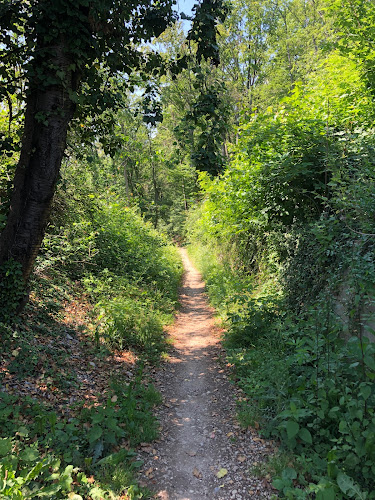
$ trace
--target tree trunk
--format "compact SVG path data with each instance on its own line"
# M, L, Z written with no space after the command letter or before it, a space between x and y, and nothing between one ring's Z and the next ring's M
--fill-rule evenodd
M123 171L125 183L125 189L127 201L129 201L130 194L129 183L127 168L127 160L125 157L125 159L123 162Z
M158 225L159 215L159 191L157 185L155 166L152 158L151 157L152 165L152 177L154 196L154 228L156 229Z
M71 69L71 60L66 54L64 41L60 39L57 46L53 47L50 58L54 68L53 72L43 74L43 79L36 83L31 79L29 83L29 92L26 102L25 124L20 158L16 171L7 224L0 236L0 266L11 259L21 263L24 281L28 279L43 238L66 144L67 130L74 111L75 105L69 97L69 91L75 91L78 83L77 75ZM52 77L56 83L56 66L64 77L62 82L47 86L43 82ZM33 65L35 69L39 61L35 60ZM46 68L46 60L42 66Z

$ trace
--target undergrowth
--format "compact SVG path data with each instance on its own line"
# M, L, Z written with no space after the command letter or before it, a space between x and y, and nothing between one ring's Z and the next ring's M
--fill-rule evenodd
M227 329L224 341L229 362L234 365L236 378L247 399L239 403L238 416L244 426L260 426L263 436L282 441L282 453L294 453L282 470L273 470L273 485L279 492L280 498L314 498L321 500L375 498L375 393L374 389L375 369L375 346L367 337L372 333L371 322L363 313L363 304L368 304L371 299L371 291L366 284L373 275L372 259L362 259L373 252L373 247L365 236L354 245L343 228L341 236L340 253L333 260L328 252L324 286L320 286L319 293L308 297L305 290L293 285L297 272L295 268L288 282L287 266L299 265L300 281L309 264L298 256L306 250L298 237L300 244L296 253L284 262L284 267L272 275L260 272L251 279L246 274L233 270L223 257L215 257L213 265L206 267L213 250L198 244L192 248L191 253L206 280L208 293L222 317L226 318ZM322 259L322 242L310 238L308 245L316 259ZM337 301L345 286L345 307ZM216 291L225 288L225 296L221 297ZM347 271L342 278L342 268ZM329 241L326 246L333 247Z
M136 473L141 464L136 458L134 448L141 443L154 440L158 434L158 425L151 409L160 402L160 395L148 381L144 367L158 361L167 347L162 326L172 320L178 297L177 292L182 272L182 266L176 249L132 208L125 206L115 194L107 193L102 198L92 195L88 182L81 184L79 191L75 190L73 181L68 177L67 184L60 187L51 221L31 280L31 299L21 317L10 317L0 324L0 335L2 342L0 382L0 498L24 499L33 498L59 499L148 498L152 493L137 484Z
M70 416L64 417L48 405L36 402L33 398L27 396L21 399L14 395L1 392L0 415L1 432L0 447L0 490L1 498L72 498L78 500L82 498L117 498L126 491L129 498L145 498L148 492L139 487L134 478L134 473L142 464L134 460L136 453L130 448L144 441L154 440L157 435L157 426L151 411L153 405L159 401L158 393L150 386L146 387L137 380L126 386L120 379L114 383L106 401L97 406L85 408L83 402L76 403ZM120 473L124 478L121 482L116 479Z
M374 311L375 251L374 238L375 136L373 126L374 115L370 97L357 72L359 86L350 98L364 104L365 113L356 115L355 106L344 100L353 90L348 75L356 75L354 67L346 74L347 62L333 54L325 60L329 67L341 65L342 71L334 73L312 74L277 105L240 120L236 144L232 144L230 160L224 173L214 179L203 173L199 176L203 201L190 211L186 227L187 240L192 244L191 253L204 276L212 302L226 320L225 344L229 361L234 365L237 379L248 400L239 406L239 416L245 425L259 426L264 435L281 441L283 450L294 455L293 463L275 474L273 484L281 498L314 498L318 500L375 499L375 374Z

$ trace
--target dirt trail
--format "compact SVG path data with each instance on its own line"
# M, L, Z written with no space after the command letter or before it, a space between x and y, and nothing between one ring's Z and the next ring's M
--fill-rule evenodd
M270 488L266 481L251 477L249 470L254 463L262 461L269 452L267 444L250 432L241 430L235 419L235 388L228 380L226 370L218 360L222 355L218 336L215 332L212 309L208 305L201 276L191 263L185 249L180 249L186 271L181 294L181 310L169 334L173 338L174 344L169 360L156 374L156 383L163 396L164 404L158 414L162 428L160 440L143 449L141 456L145 463L143 471L150 489L157 492L156 497L165 500L182 500L270 498ZM224 475L221 479L216 476L221 469Z

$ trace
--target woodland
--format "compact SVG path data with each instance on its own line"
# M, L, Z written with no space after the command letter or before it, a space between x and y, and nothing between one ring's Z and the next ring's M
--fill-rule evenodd
M270 460L251 469L248 474L271 477L275 498L331 500L375 498L375 3L371 0L203 0L195 5L191 15L177 14L174 1L70 0L0 0L0 498L96 499L107 498L150 498L154 494L138 483L135 447L156 440L159 427L152 410L162 399L152 383L152 370L166 358L169 347L163 328L174 321L183 269L176 245L184 245L204 278L209 299L225 329L223 344L234 381L244 394L237 406L240 425L257 429L262 437L280 443Z

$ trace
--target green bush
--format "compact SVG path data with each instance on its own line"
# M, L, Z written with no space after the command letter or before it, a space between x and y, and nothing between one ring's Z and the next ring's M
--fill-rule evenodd
M187 224L187 233L192 246L191 252L204 274L212 301L225 316L227 327L225 337L228 359L235 367L235 373L248 401L241 401L239 416L244 425L260 424L263 435L281 440L284 448L293 453L295 466L288 465L273 483L282 498L367 499L375 498L374 438L375 409L375 345L367 341L366 328L372 322L371 309L374 302L375 260L374 194L375 190L374 131L369 125L371 105L358 72L353 73L355 87L346 93L348 83L342 79L351 65L335 55L326 61L324 73L319 72L304 85L297 84L292 94L281 102L278 109L260 113L241 125L238 144L233 146L232 161L223 175L213 180L201 176L202 204L193 211ZM364 112L361 117L351 105L349 95ZM329 99L330 114L324 112L324 99ZM343 75L331 67L337 61ZM319 82L320 92L315 91L313 81Z
M58 219L51 226L43 244L42 253L38 260L36 271L38 276L51 276L61 283L62 290L66 289L63 279L79 281L82 291L86 293L95 307L98 321L97 328L97 343L100 338L117 348L131 348L154 355L161 350L164 343L163 325L171 321L178 299L178 287L182 273L182 264L176 248L170 244L167 238L145 221L135 208L129 208L114 195L110 203L99 199L95 199L85 194L88 203L86 213L83 209L76 211L76 221L72 210L65 226L57 226ZM51 307L56 307L56 299Z
M103 334L110 344L120 349L131 348L150 351L158 349L162 343L163 339L163 324L162 317L159 311L153 309L152 301L136 300L130 298L120 297L104 303L101 307L103 314Z

